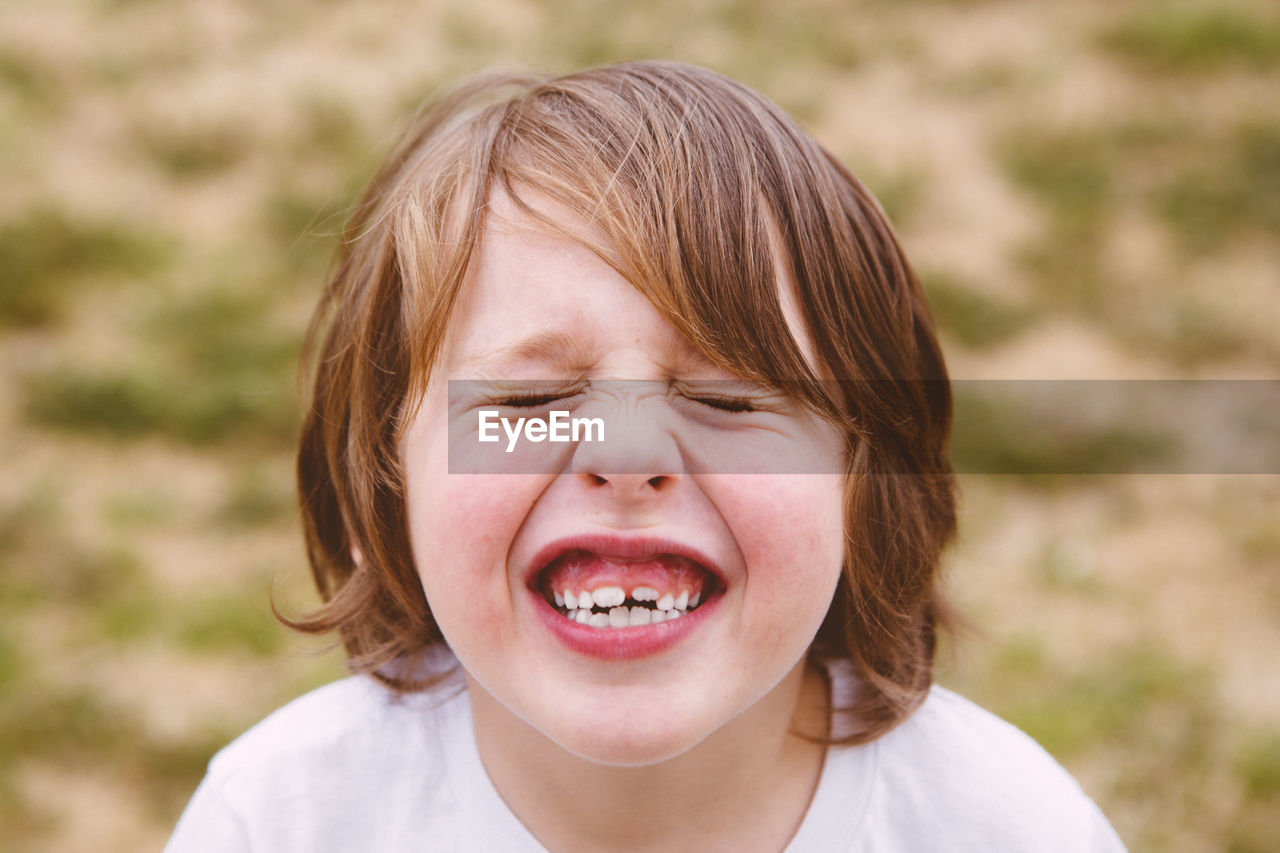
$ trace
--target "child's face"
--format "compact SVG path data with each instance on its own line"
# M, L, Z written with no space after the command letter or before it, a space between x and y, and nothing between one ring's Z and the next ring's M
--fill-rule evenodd
M507 711L577 756L605 764L648 764L681 754L753 707L797 672L832 599L843 557L843 477L833 474L685 473L704 470L659 418L645 418L666 405L664 394L618 392L602 402L607 441L541 447L547 455L536 473L449 474L448 434L459 418L477 419L478 408L450 401L447 379L563 379L567 385L595 380L651 380L655 388L668 388L672 381L734 379L696 353L641 293L589 249L548 233L497 197L432 381L402 443L412 547L432 613L474 685L490 693ZM738 440L819 442L821 452L838 458L842 444L836 429L791 407L766 415L713 411L703 422L723 431L723 448ZM619 628L583 624L556 594L604 591L596 610L612 606L620 587L642 623ZM794 322L791 329L803 346L806 335ZM520 346L537 336L543 347ZM704 405L684 397L681 406Z

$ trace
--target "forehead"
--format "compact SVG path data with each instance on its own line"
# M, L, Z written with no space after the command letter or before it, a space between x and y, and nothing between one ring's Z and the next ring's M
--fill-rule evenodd
M451 375L473 372L501 373L503 368L532 365L580 372L596 365L601 334L607 331L611 344L644 344L658 364L674 372L703 371L734 360L732 353L718 353L708 347L698 347L665 316L658 303L681 303L681 294L662 291L673 286L670 282L657 282L658 300L627 277L608 237L572 212L543 199L520 200L531 207L532 213L506 194L496 193L490 198L481 234L449 322L439 367ZM776 309L811 369L821 374L811 337L802 317L791 276L780 261L775 234L770 235L777 295Z
M673 370L710 366L711 361L659 314L647 297L602 256L603 236L582 225L574 227L572 215L562 213L555 220L568 226L555 230L522 210L503 194L492 199L483 232L455 307L442 358L444 367L451 375L478 372L493 374L534 367L580 372L599 366L602 346L644 348L657 363Z

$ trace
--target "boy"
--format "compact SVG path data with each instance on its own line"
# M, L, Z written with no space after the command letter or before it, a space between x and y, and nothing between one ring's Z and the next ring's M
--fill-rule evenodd
M294 701L216 756L169 849L372 850L1122 850L1107 821L1059 766L1024 735L931 682L932 654L947 613L935 586L941 550L955 530L953 484L946 455L950 390L923 294L877 204L844 168L763 97L709 71L670 63L641 61L542 80L488 76L468 82L426 112L380 171L359 206L309 338L316 376L298 460L308 552L325 607L295 627L340 633L356 676ZM539 441L556 411L603 424L603 440ZM510 432L512 453L480 441L483 423L524 423L540 419L544 432Z

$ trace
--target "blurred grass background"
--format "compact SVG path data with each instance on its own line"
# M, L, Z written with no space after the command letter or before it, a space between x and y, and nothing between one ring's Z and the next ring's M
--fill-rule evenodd
M0 631L0 849L131 851L160 847L215 749L284 701L343 672L338 655L290 636L271 620L267 595L296 610L311 603L292 492L291 451L299 415L294 373L299 340L346 209L415 103L441 83L493 64L564 69L641 56L708 64L771 95L844 159L884 202L932 296L957 378L1277 377L1280 365L1280 10L1271 0L1088 0L1067 4L986 0L683 0L621 5L581 0L442 2L68 0L6 7L0 39ZM939 678L1026 729L1074 772L1134 850L1276 850L1280 828L1280 477L1260 476L963 477L962 537L948 565L951 590L983 630L952 649Z

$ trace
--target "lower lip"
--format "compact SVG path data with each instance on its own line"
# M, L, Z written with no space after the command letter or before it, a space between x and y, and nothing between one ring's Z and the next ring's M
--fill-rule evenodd
M618 628L592 628L567 618L549 604L537 590L530 590L537 613L551 633L571 651L586 656L604 660L620 660L637 659L657 655L669 650L708 619L719 604L720 595L714 595L684 616L655 624Z

